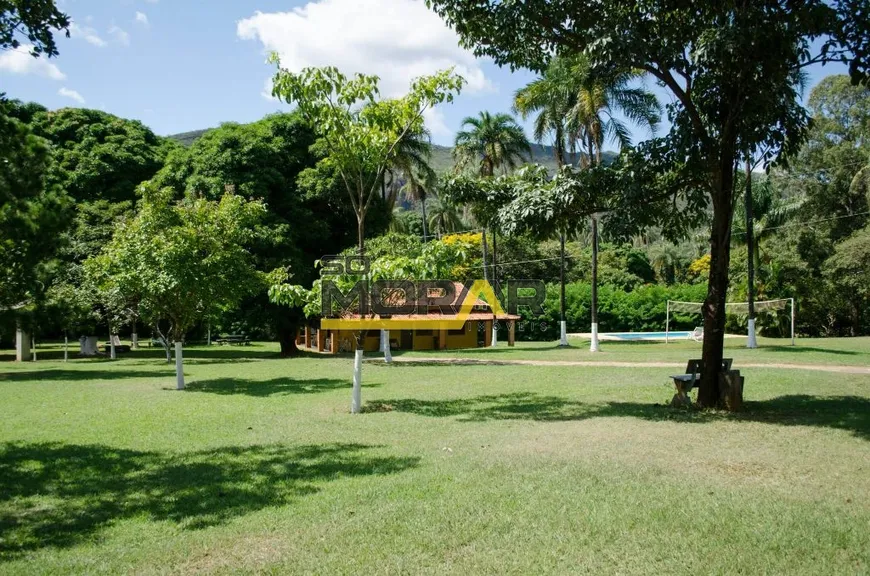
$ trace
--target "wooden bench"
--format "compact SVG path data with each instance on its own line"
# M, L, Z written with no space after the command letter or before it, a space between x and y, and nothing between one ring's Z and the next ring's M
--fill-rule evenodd
M673 380L677 391L671 402L672 406L692 404L689 394L694 387L699 383L701 373L703 370L703 361L699 359L688 360L685 374L674 375L670 376ZM727 373L731 371L733 359L725 357L722 361L722 371Z
M231 335L225 335L221 336L214 340L214 342L220 345L250 345L251 341L249 337L245 335L239 334L233 334Z

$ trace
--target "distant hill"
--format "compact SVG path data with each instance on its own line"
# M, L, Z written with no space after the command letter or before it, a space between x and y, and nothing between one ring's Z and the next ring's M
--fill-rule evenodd
M433 145L431 164L434 170L439 174L452 171L454 167L454 162L452 154L453 148L445 146ZM527 160L546 166L551 170L555 171L556 165L552 146L532 144L532 157ZM175 140L185 146L189 146L210 129L205 129L181 133L168 136L168 138ZM603 154L603 161L610 164L616 156L616 152L606 151ZM577 156L570 159L574 164L577 160Z
M177 141L186 147L191 145L204 134L211 129L204 129L202 130L197 130L166 136L169 138Z

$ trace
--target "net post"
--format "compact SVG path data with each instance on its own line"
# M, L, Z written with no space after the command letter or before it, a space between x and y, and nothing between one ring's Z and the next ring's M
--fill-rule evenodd
M670 300L668 300L666 304L666 331L665 329L666 336L666 341L665 339L666 344L669 343L669 312Z
M790 298L791 310L791 345L794 346L795 342L794 321L795 317L794 298Z

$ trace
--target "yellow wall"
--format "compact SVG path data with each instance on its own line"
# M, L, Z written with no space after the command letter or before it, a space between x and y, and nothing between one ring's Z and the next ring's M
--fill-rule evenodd
M338 339L339 345L338 352L352 352L355 348L356 331L342 330L340 331L333 331L332 334L338 334ZM380 349L380 340L379 336L373 336L365 335L363 350L368 352L377 351ZM344 348L342 348L342 344L344 344Z
M466 348L473 348L477 347L477 321L470 321L465 323L464 329L465 331L463 335L453 335L448 332L447 337L447 348L451 349Z
M416 331L414 331L413 338L413 350L430 350L434 349L434 335L421 335Z

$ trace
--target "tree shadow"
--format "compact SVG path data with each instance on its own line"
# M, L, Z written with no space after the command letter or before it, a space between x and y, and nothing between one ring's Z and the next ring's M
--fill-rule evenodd
M0 382L9 381L33 382L38 381L77 381L90 380L94 381L139 378L158 378L174 376L175 370L130 370L123 367L116 370L93 370L83 369L77 370L57 369L22 371L0 373Z
M267 380L251 380L239 378L224 378L191 382L184 390L188 392L196 392L226 395L233 395L237 394L264 397L276 395L301 394L312 394L341 389L350 389L351 383L345 379L316 378L312 379L296 379L284 377ZM366 388L380 387L380 384L371 383L362 385Z
M657 421L672 421L700 424L722 421L738 421L756 422L787 426L813 426L847 430L860 439L870 440L870 399L857 396L835 396L825 397L802 395L783 396L764 401L745 402L743 411L735 413L674 408L666 405L625 402L585 403L554 396L541 395L533 392L519 392L510 394L481 396L447 400L397 399L366 403L363 412L403 412L430 417L456 417L459 421L474 422L497 420L527 420L543 422L574 421L600 417L629 417Z
M331 444L290 447L275 445L225 448L187 453L140 452L97 445L71 445L59 443L8 443L0 447L0 559L11 559L25 552L50 546L67 547L86 540L99 531L122 519L143 516L155 521L174 521L183 529L197 529L222 523L236 517L268 507L285 505L303 496L318 492L326 482L347 477L394 474L417 466L420 458L385 456L375 451L380 447L360 444Z
M806 346L772 345L774 346L760 346L759 348L766 351L777 352L802 353L811 352L824 354L841 355L858 355L863 353L857 351Z

